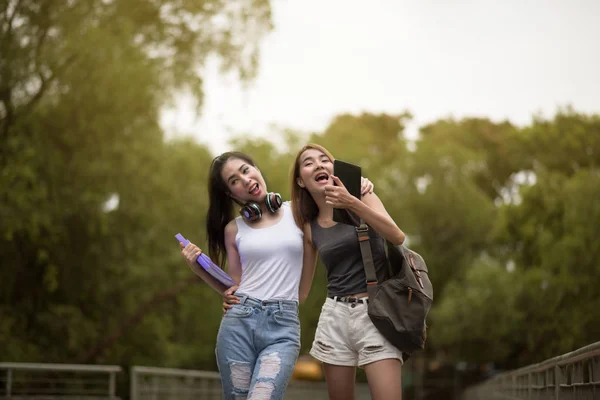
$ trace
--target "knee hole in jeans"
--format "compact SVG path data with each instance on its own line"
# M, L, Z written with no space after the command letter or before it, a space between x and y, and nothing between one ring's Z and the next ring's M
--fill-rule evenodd
M278 352L267 354L261 357L260 369L259 370L258 379L264 378L271 379L276 378L280 371L281 367L281 360Z
M271 399L272 394L275 389L275 386L273 381L278 375L281 369L281 359L278 352L274 352L265 355L260 358L260 367L256 383L253 388L248 400L267 400Z
M249 399L247 400L270 400L273 392L275 388L274 382L268 382L260 381L257 382Z
M251 379L251 369L249 363L230 362L231 370L231 377L234 391L244 393L245 396L249 390Z

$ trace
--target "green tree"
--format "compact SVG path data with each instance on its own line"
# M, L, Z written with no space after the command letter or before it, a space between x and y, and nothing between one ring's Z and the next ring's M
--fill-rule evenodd
M466 268L489 247L496 210L493 202L510 169L507 165L494 165L500 151L493 144L503 141L497 138L512 132L508 124L496 125L486 120L475 120L467 119L462 121L442 120L421 128L415 151L411 155L410 167L407 172L411 183L406 202L414 221L413 235L408 237L410 245L423 254L429 265L437 299L441 299L446 284L453 279L461 279ZM488 180L482 178L495 175L495 171L500 171L499 176Z
M485 240L473 255L481 254L498 267L484 269L477 257L462 264L466 275L459 274L449 279L446 292L436 299L432 313L432 342L459 359L478 361L494 361L508 368L529 364L581 347L596 340L599 334L597 324L599 303L594 293L600 270L596 262L599 250L596 240L600 219L600 188L596 157L598 152L598 116L581 115L570 110L558 112L552 120L535 119L532 124L507 137L507 148L518 148L519 159L506 165L506 172L495 182L504 182L494 190L498 194L490 221L486 226L490 229ZM437 257L444 249L436 250L435 240L423 249L427 257ZM461 175L480 187L477 173ZM436 180L432 179L429 186L437 186ZM510 274L503 266L514 270ZM433 221L440 221L439 217L433 216ZM439 272L432 268L432 276Z
M0 255L0 352L7 360L28 361L130 362L148 359L168 363L192 362L180 352L170 352L173 343L198 344L194 334L208 334L200 327L188 335L175 328L193 311L191 298L178 296L198 280L181 261L173 236L178 229L201 244L206 200L206 172L212 157L206 148L189 141L165 143L158 121L160 110L178 90L191 91L202 105L202 68L211 57L220 60L224 71L236 71L243 80L252 78L257 69L258 42L271 27L269 1L245 1L233 3L214 1L163 2L130 0L99 0L51 1L9 0L0 4ZM202 310L213 330L220 315L218 296L215 310ZM213 296L209 289L195 288L194 295Z
M539 173L535 185L522 189L522 203L506 207L504 221L506 228L504 240L511 250L510 254L517 266L517 270L527 272L525 276L529 281L520 294L519 300L523 311L527 312L527 328L521 354L523 361L535 361L572 350L597 340L600 333L597 322L600 317L600 303L596 295L596 284L600 279L600 268L597 262L600 251L596 238L600 228L600 172L596 169L582 169L569 178L559 173Z
M451 360L467 360L484 363L493 360L505 360L513 354L515 347L522 345L523 324L526 318L526 313L520 306L518 294L522 291L526 281L515 278L516 272L508 272L504 266L489 258L481 257L468 266L463 279L454 279L448 283L441 301L437 300L430 317L433 327L432 336L437 350L442 352Z

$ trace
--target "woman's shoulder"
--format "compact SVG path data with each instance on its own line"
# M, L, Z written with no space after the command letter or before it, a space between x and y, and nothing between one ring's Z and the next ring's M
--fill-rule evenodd
M238 230L238 219L242 217L235 217L237 218L231 220L225 227L224 231L225 235L233 235L237 234Z
M293 216L293 211L292 202L288 200L283 202L281 208L285 210L285 213L290 215Z

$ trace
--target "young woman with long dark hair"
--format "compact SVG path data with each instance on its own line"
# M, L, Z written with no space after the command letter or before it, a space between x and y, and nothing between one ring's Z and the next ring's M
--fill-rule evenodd
M228 152L213 159L209 174L209 205L206 222L210 258L222 267L227 263L227 272L238 285L227 289L207 274L195 261L202 251L192 243L182 247L182 253L190 267L209 284L235 304L226 310L218 332L216 348L217 362L222 379L224 399L282 399L300 349L300 325L298 317L298 304L306 298L311 285L308 278L301 280L304 270L314 271L315 254L304 239L302 230L296 225L289 202L283 202L277 193L269 193L264 178L251 157L241 152ZM234 217L234 205L241 207L240 216ZM373 186L367 181L363 190L368 191Z

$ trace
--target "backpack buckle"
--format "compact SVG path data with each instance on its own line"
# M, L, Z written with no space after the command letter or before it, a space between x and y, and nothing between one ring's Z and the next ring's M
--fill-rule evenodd
M369 231L368 225L364 224L361 225L355 228L358 233L365 233Z

